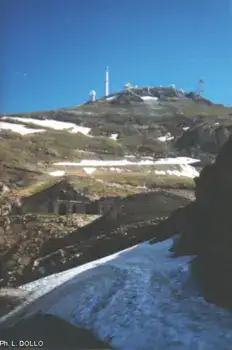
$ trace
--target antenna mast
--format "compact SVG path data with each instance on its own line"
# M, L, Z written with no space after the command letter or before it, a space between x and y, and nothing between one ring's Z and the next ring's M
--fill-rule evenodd
M196 94L198 99L199 98L200 98L204 92L204 80L202 79L201 78L198 82Z
M109 70L107 65L105 75L105 96L108 96L109 94Z

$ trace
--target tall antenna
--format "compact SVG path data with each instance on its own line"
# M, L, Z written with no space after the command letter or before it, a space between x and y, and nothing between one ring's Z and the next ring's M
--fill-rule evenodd
M107 65L105 75L105 96L108 96L109 94L109 70Z
M196 94L198 99L199 98L200 98L204 92L204 80L202 79L201 78L198 82Z

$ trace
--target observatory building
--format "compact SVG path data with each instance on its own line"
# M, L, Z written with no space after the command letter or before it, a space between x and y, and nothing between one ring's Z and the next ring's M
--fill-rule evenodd
M96 91L95 90L91 90L90 93L90 101L94 102L95 100L96 102Z
M128 82L128 84L127 82L124 86L124 91L127 90L133 89L134 88L138 88L138 85L134 85Z

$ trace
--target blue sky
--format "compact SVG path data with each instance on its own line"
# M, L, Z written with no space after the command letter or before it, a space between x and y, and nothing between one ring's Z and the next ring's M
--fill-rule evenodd
M106 64L110 70L110 91L120 91L126 82L145 86L173 84L186 90L195 90L198 78L205 78L205 96L218 103L232 104L232 16L229 0L142 0L119 0L115 1L105 0L0 0L0 21L1 25L0 48L1 52L0 63L1 82L0 87L0 113L10 113L51 109L75 105L88 100L90 90L95 89L98 97L104 95L104 72Z

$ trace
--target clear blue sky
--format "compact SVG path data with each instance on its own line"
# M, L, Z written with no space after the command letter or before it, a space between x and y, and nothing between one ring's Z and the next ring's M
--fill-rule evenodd
M0 21L1 25L0 48L0 112L8 113L51 109L75 105L87 101L90 89L96 89L98 98L104 94L104 69L107 64L110 70L110 92L119 91L127 81L139 85L166 85L175 84L179 88L194 90L199 78L205 78L205 96L218 103L232 104L232 15L229 0L119 0L115 1L105 0L0 0Z

